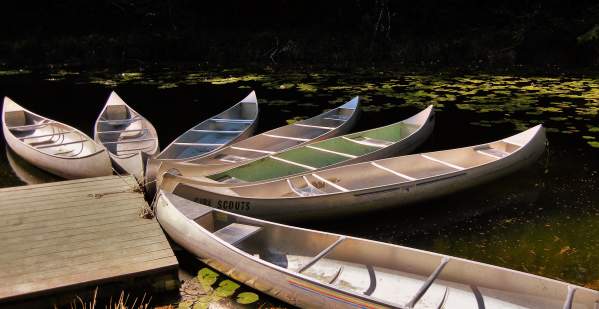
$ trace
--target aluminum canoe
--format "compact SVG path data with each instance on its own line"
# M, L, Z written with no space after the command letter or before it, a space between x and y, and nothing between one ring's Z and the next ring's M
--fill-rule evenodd
M5 96L2 111L2 124L4 136L9 147L18 155L31 164L60 177L67 179L72 179L104 176L113 174L109 156L106 148L99 144L82 132L70 126L36 114L22 107L9 98Z
M239 215L205 206L162 191L155 202L155 211L159 222L168 235L178 244L212 267L243 283L288 303L303 308L444 308L449 309L518 308L595 309L599 300L599 292L579 286L522 272L464 259L386 243L283 225Z
M95 141L103 145L107 149L114 164L119 173L123 172L134 176L138 182L143 183L145 171L145 164L149 158L152 158L158 154L159 150L158 136L155 128L149 121L129 106L113 91L109 97L96 122L94 128L94 137Z

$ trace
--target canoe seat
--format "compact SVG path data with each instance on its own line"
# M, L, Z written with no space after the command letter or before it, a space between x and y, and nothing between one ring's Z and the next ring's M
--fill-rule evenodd
M106 118L110 120L124 120L128 118L128 110L126 106L122 105L110 105L106 107L106 112L105 110L106 115L105 119Z
M25 112L21 110L16 110L18 111L10 111L5 113L5 122L8 127L22 126L26 124L26 116Z
M213 233L218 237L224 241L232 245L236 245L236 244L260 231L263 227L237 223L233 223Z

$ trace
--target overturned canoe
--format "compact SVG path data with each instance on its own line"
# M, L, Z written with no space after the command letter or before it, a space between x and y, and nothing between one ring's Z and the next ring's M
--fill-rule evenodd
M311 308L440 308L454 309L475 308L595 308L599 300L599 292L547 278L455 257L369 240L283 225L247 217L201 205L162 191L157 198L155 208L157 218L163 228L174 241L212 267L243 283L298 307Z
M205 180L207 185L215 185L236 183L262 182L301 173L388 157L411 152L423 143L432 133L434 126L434 113L432 105L417 114L405 120L389 125L373 129L331 138L277 153L222 172L198 178L198 180ZM179 170L171 171L175 174L193 178L195 175L188 173L184 166Z
M314 117L262 133L219 150L209 155L198 159L182 162L163 162L158 171L157 183L160 183L162 174L166 172L180 170L189 175L202 176L217 173L289 149L343 134L350 130L356 122L359 112L359 98L355 97L343 105Z
M255 92L253 90L249 95L235 105L224 111L204 121L193 127L178 137L154 158L149 160L146 173L146 177L148 181L154 180L156 173L161 162L176 162L193 159L200 158L209 154L225 146L248 137L252 135L257 125L258 113L258 104Z
M95 141L105 146L108 151L111 158L119 172L124 172L134 176L140 183L144 181L145 164L148 158L152 158L159 152L159 146L157 133L154 127L150 122L129 106L113 91L96 121L94 128L94 137Z
M103 176L113 174L109 156L106 149L82 132L70 126L38 115L25 109L7 97L5 97L3 106L2 119L3 132L7 143L15 153L31 164L51 173L67 179L71 179Z
M194 179L168 174L164 175L162 189L206 205L258 217L282 220L294 220L330 217L365 212L388 207L400 206L451 193L483 183L515 171L535 161L544 151L546 139L543 127L539 125L516 135L494 142L469 147L397 157L367 162L300 174L295 176L268 182L253 184L231 185L227 187L206 186L204 182L198 182Z

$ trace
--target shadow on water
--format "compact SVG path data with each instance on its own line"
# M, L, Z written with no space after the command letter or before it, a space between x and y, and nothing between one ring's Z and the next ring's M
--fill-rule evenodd
M13 71L9 74L0 74L0 95L7 95L35 112L75 126L90 134L96 117L112 89L139 111L157 127L162 148L186 129L235 103L252 89L257 91L260 107L259 132L314 115L341 103L355 95L361 95L363 114L354 131L372 128L404 119L429 104L434 104L438 114L435 133L419 151L429 151L466 146L500 139L542 122L548 128L549 150L536 164L507 177L466 191L423 203L350 218L330 218L325 221L305 223L304 226L458 256L550 277L599 289L599 219L599 80L590 78L536 77L479 75L475 76L410 75L389 72L356 71L351 74L325 71L313 73L247 73L242 70L206 71L175 71L160 69L150 72L26 72ZM21 185L27 178L20 172L13 172L7 160L0 158L1 186ZM265 304L280 306L275 300L243 286L235 293L212 300L226 307L239 306L236 300L241 291L257 294ZM185 253L177 251L183 269L195 276L206 267ZM215 291L220 285L218 279L211 286ZM202 302L213 296L201 294ZM225 282L225 287L235 287Z

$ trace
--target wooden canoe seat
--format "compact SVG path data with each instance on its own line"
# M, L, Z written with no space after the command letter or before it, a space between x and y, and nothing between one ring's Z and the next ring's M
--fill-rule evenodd
M213 234L228 243L232 245L236 245L236 244L260 231L263 227L237 223L233 223L215 232Z
M11 127L22 126L26 124L26 113L22 110L19 110L15 111L9 111L5 113L5 122L8 127Z
M105 114L105 118L106 118L110 120L123 120L127 119L129 115L127 107L123 105L109 105L106 107Z

